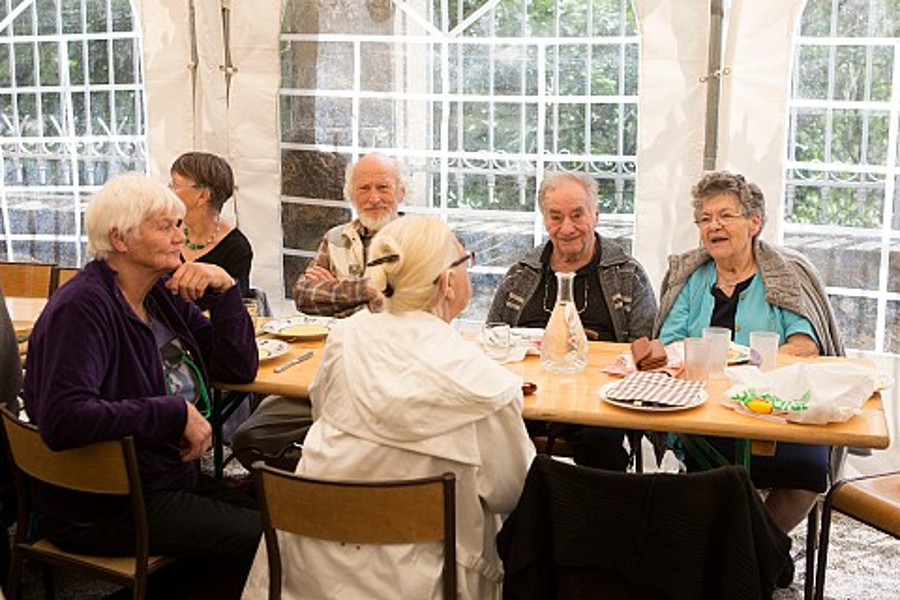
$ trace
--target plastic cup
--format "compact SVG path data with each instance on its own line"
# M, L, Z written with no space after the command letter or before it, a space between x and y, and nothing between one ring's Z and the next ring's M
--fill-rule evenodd
M709 377L714 378L723 378L727 360L729 346L731 339L731 330L721 327L708 327L703 330L703 338L709 341Z
M510 328L509 324L503 323L487 323L482 328L482 346L486 355L495 360L502 361L508 356L510 348Z
M750 346L750 362L758 367L763 371L767 371L775 368L777 360L777 353L781 336L777 332L765 331L752 331L749 336Z
M710 347L709 340L702 338L686 338L684 341L684 357L685 379L692 380L707 380L709 375L709 363Z

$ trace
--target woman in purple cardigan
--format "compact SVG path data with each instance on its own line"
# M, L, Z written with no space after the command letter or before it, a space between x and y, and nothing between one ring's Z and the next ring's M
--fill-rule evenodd
M234 279L218 265L181 261L183 203L170 190L142 175L130 174L111 179L91 200L85 216L89 252L96 258L53 295L35 325L29 341L23 396L27 413L51 448L60 450L131 435L136 443L149 520L151 554L191 556L211 567L191 568L191 585L207 575L220 586L219 597L237 597L260 537L260 518L250 499L200 479L199 459L211 446L208 385L210 381L248 382L254 379L258 364L253 327ZM44 533L59 546L70 551L101 555L131 554L135 540L129 508L117 500L37 486L32 491ZM208 301L210 318L205 317L192 301L202 297ZM184 580L175 589L189 590Z

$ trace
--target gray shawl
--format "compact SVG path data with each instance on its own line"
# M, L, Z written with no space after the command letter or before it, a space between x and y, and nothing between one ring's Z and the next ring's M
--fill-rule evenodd
M814 266L801 254L791 249L773 246L757 238L754 244L754 253L766 290L766 300L771 304L794 312L809 320L818 338L822 354L829 356L843 356L845 352L839 331L822 282ZM662 282L660 307L653 335L657 336L664 320L688 278L697 268L712 259L705 249L700 248L682 254L669 257L669 269Z

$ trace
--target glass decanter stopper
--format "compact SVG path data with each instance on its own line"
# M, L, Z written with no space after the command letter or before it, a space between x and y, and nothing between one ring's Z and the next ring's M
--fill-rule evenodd
M588 355L587 338L576 306L573 299L573 291L574 273L556 272L558 288L557 298L549 320L546 326L541 345L541 363L548 371L560 373L572 373L582 370L587 363Z

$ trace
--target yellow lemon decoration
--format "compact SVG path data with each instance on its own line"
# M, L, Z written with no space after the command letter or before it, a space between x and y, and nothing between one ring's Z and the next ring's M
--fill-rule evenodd
M773 410L772 403L769 401L760 397L756 397L748 402L746 405L748 409L754 412L762 414L771 414Z

